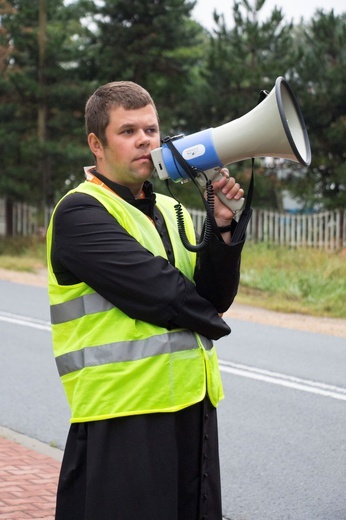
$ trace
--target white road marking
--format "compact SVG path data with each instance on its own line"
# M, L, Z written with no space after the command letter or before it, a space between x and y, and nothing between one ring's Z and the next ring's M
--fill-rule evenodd
M326 384L315 381L300 378L254 367L231 362L223 360L219 360L219 365L222 372L230 373L238 376L260 381L285 387L318 395L346 401L346 388ZM50 322L30 317L0 311L0 321L2 321L18 325L35 328L41 330L51 331L51 327Z
M323 396L346 401L346 388L326 384L315 381L309 380L261 369L255 367L219 360L220 371L229 373L243 377L260 381L285 387L297 390L311 393Z
M37 329L51 331L51 327L50 322L30 317L18 315L1 311L0 312L0 321L3 321L14 324L19 325L35 328Z

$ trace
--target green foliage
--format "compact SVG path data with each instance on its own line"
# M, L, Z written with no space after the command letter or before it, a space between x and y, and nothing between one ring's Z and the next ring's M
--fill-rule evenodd
M211 34L190 18L195 2L186 0L153 0L146 2L138 0L104 0L97 2L90 0L39 0L1 0L0 5L1 26L0 35L0 145L2 156L2 172L0 176L0 196L41 205L50 204L81 179L83 174L82 166L92 161L84 133L84 106L88 97L100 84L121 79L137 81L151 92L159 110L162 134L191 133L241 117L257 105L259 90L272 88L277 76L285 76L290 82L302 108L312 146L313 163L307 170L290 162L286 181L278 180L277 169L267 170L257 164L255 206L280 209L282 188L288 189L308 207L334 208L345 206L346 165L345 156L346 123L345 100L346 69L345 64L345 15L337 16L319 11L309 23L295 26L286 22L282 9L274 8L263 22L260 15L266 0L233 0L233 25L228 28L223 17L215 12L216 30ZM199 205L199 196L192 185L174 186L182 200L191 207ZM230 165L230 170L246 187L249 177L249 162Z
M327 209L333 209L345 207L346 203L346 92L346 15L337 16L331 11L326 14L320 10L309 24L300 27L296 34L298 55L296 67L296 78L292 81L299 97L310 137L312 152L312 164L303 177L294 171L287 182L295 196L302 197L308 206L319 205Z
M179 108L191 83L190 72L199 56L199 46L202 30L200 26L189 18L195 2L183 0L159 0L148 2L137 0L105 0L101 3L91 3L87 16L93 20L96 28L89 34L90 44L88 53L90 70L98 77L100 84L116 80L131 80L144 86L152 95L155 100L160 116L162 129L167 132L180 120L181 113Z
M284 74L293 64L291 24L285 24L283 15L280 9L275 8L267 20L259 23L258 15L265 2L261 0L251 5L249 1L238 2L234 0L233 9L234 26L228 29L223 16L216 16L217 27L215 35L211 36L207 52L207 63L203 74L206 80L207 94L205 98L204 119L206 125L214 124L218 125L244 115L257 104L260 90L265 89L271 89L277 76Z
M0 181L0 193L13 200L28 200L35 205L52 203L56 192L60 190L73 169L81 169L80 159L87 157L87 149L84 143L83 118L85 99L87 95L87 88L80 80L77 73L78 67L79 50L74 41L76 30L80 27L80 13L64 5L63 1L45 0L45 13L47 21L43 23L40 16L38 3L22 0L21 2L9 1L10 9L0 7L3 29L1 36L1 46L7 51L2 54L4 58L0 65L3 72L0 82L0 116L3 122L0 132L0 144L6 152L2 154L2 164L5 174ZM65 154L74 144L74 154Z

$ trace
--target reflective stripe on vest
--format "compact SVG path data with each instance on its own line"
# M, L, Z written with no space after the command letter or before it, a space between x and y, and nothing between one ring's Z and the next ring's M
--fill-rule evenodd
M163 354L167 354L184 350L198 349L199 347L196 337L185 331L176 332L159 335L142 340L112 343L112 344L91 347L61 355L56 358L57 365L60 376L88 367L101 365L111 363L134 361ZM200 337L205 349L210 350L213 346L211 341L204 337Z
M115 307L110 302L97 293L90 293L66 302L60 303L55 305L51 305L50 312L52 325L56 325L80 318L86 315L110 310Z

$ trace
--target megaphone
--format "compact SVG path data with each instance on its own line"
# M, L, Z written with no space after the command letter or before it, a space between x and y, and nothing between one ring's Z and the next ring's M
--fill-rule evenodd
M211 128L186 136L178 136L172 139L173 144L183 158L194 171L194 176L203 187L206 183L206 178L214 182L220 175L220 167L250 158L269 157L283 158L307 166L311 163L311 152L309 140L302 113L298 103L288 82L282 77L277 77L273 90L255 108L243 116L220 126L216 128ZM161 180L171 179L175 182L180 182L188 179L187 173L177 161L167 144L163 143L162 147L154 149L151 154L156 171ZM224 203L234 211L241 209L245 199L238 201L227 199L222 192L216 193Z

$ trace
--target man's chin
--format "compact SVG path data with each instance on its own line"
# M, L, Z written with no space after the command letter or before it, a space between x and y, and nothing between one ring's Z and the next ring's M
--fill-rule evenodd
M152 165L151 167L139 169L136 170L135 174L137 178L143 180L143 182L148 179L152 177L154 171Z

